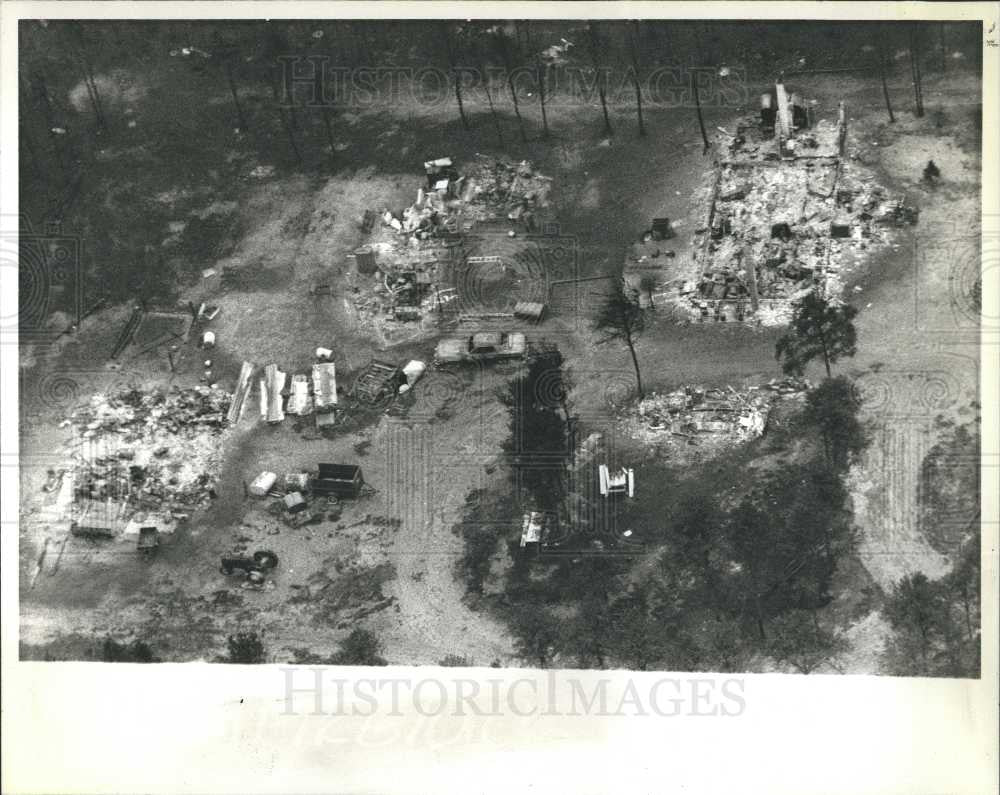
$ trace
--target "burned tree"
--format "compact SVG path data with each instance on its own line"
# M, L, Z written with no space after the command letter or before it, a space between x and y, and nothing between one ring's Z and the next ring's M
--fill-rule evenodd
M632 62L632 68L631 72L635 92L638 123L638 131L641 138L647 134L644 124L642 105L642 95L639 76L640 65L638 47L639 49L639 23L637 20L632 23L630 30L630 47Z
M615 340L624 342L628 348L635 370L638 395L642 399L643 391L640 369L635 350L635 346L645 327L645 314L638 301L638 296L632 291L627 292L623 283L618 282L599 312L594 329L603 336L596 342L602 344Z
M449 67L454 83L455 94L461 120L465 130L469 130L470 126L467 118L465 112L461 86L461 77L456 67L456 57L455 48L450 28L450 23L444 21L441 25L441 31L445 46Z
M705 127L701 105L698 83L698 73L694 69L691 74L691 78L692 92L701 135L703 140L703 154L708 153L710 148L710 144ZM696 42L696 52L702 52L700 31L697 24L694 29Z
M588 21L587 26L591 57L603 113L605 134L609 136L613 134L613 129L611 124L607 107L606 97L605 74L599 60L598 54L600 50L599 36L593 21Z
M515 114L518 124L519 131L522 142L527 143L527 138L522 117L520 113L517 93L514 81L514 73L510 48L510 42L506 32L503 27L498 25L493 30L495 41L499 51L506 75L508 87L512 100Z
M782 362L782 369L787 374L801 375L809 363L815 359L822 358L828 379L831 375L831 365L841 358L853 356L856 351L856 330L853 324L857 309L849 305L835 307L812 291L804 298L796 303L790 329L776 342L775 357Z
M651 309L655 309L654 302L654 291L658 285L656 278L651 274L646 273L641 276L639 282L639 287L642 293L646 295Z
M919 28L916 24L911 24L908 31L909 37L909 48L911 72L914 89L916 110L915 113L918 118L924 116L924 111L922 89L922 77L920 63L920 54L919 49L921 32Z
M880 29L876 45L879 64L879 70L883 92L890 123L894 123L895 119L886 80L886 60L884 46L885 37L884 30Z

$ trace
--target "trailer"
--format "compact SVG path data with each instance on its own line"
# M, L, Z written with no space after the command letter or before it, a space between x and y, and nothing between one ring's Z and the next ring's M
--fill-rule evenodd
M311 490L314 495L340 498L344 497L355 498L362 495L366 488L361 468L356 465L320 463L318 474L311 484Z

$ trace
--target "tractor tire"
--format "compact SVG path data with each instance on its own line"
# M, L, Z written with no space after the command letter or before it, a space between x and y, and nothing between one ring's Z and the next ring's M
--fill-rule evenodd
M277 567L278 563L278 556L274 553L270 551L259 551L254 553L253 558L257 566L261 570L269 570Z

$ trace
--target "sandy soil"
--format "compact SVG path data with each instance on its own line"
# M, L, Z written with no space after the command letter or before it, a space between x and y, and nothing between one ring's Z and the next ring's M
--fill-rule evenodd
M33 587L29 583L42 546L61 544L67 530L46 520L40 487L47 467L59 464L57 419L74 400L126 378L142 383L197 383L202 352L187 346L172 376L161 354L125 360L122 372L108 372L105 360L125 313L111 309L90 319L77 336L48 352L23 351L22 412L21 640L37 652L68 638L143 637L168 659L212 659L235 629L262 629L271 659L292 659L296 649L328 655L355 625L375 630L389 662L428 664L455 653L482 665L515 663L507 630L463 602L463 587L453 572L462 544L455 532L468 492L489 480L507 423L494 394L510 372L431 373L414 390L415 403L403 419L370 412L328 440L294 429L291 417L279 429L258 426L252 400L242 423L223 440L226 460L218 500L151 563L125 545L70 541L57 565L50 555ZM927 78L927 108L942 108L947 118L912 119L904 109L895 128L886 125L875 81L818 78L809 88L827 110L846 98L861 157L922 208L920 224L899 249L887 252L847 286L859 306L859 354L842 369L859 377L871 395L888 395L867 407L878 440L854 473L855 510L862 533L861 562L883 589L910 570L941 574L948 564L927 545L915 523L916 475L923 453L935 442L935 417L967 415L977 392L978 350L968 312L956 299L954 262L976 261L966 222L978 209L977 156L969 128L978 85L965 77ZM235 211L240 235L233 250L215 264L240 270L240 287L223 292L216 277L195 284L183 298L218 304L216 366L220 386L232 388L243 358L301 371L318 344L334 348L342 382L379 351L343 299L308 297L308 287L319 278L343 285L363 209L408 204L420 181L419 160L446 151L460 160L487 144L461 137L448 109L383 108L343 118L338 133L358 151L393 152L408 168L359 168L360 158L332 178L281 176L248 181ZM692 198L708 169L689 114L649 111L650 137L637 140L623 117L611 147L598 147L599 120L570 107L556 123L557 143L532 142L510 154L531 159L555 180L553 215L581 251L581 274L614 273L627 243L656 215L678 219L680 257L702 209ZM666 389L685 383L745 385L775 377L774 331L680 324L662 312L638 347L648 387ZM267 468L288 472L320 461L357 461L378 493L299 531L282 526L257 503L244 500L241 483ZM559 344L577 381L572 398L584 421L603 422L609 402L629 393L634 378L624 349L594 345L588 319L600 298L599 289L584 296L577 316L555 318L541 333ZM247 591L218 574L218 557L232 549L272 548L282 558L270 590ZM853 648L839 667L846 672L875 672L885 622L872 613L846 632ZM943 184L934 192L920 188L919 173L929 157L941 166ZM428 357L434 340L415 340L389 351L391 358ZM741 110L708 109L708 124L724 124ZM66 375L70 386L60 392L51 378ZM67 654L79 658L85 643Z

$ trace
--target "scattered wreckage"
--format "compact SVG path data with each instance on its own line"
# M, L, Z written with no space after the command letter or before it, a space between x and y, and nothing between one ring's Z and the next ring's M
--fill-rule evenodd
M253 584L262 584L267 574L278 566L279 561L278 557L274 552L267 550L255 551L252 556L227 557L223 556L221 560L220 571L224 576L241 575Z
M372 324L386 341L407 338L449 318L447 310L457 305L467 306L469 295L456 302L467 274L468 251L465 237L478 225L496 223L510 227L506 231L516 237L516 227L530 234L543 228L538 216L547 208L551 179L538 173L530 162L478 155L462 175L451 158L444 157L424 162L425 183L417 189L415 201L401 213L386 209L381 214L382 226L353 255L355 267L351 270L353 304L361 323ZM543 313L536 300L524 300L526 317L537 322Z
M686 385L666 393L651 393L633 406L622 418L625 431L630 436L683 456L695 454L711 454L762 436L766 429L773 407L780 400L801 400L810 386L807 381L790 378L758 386L752 386L740 391L733 388L708 388L696 385Z
M683 274L653 234L647 233L630 250L625 269L626 282L637 292L653 292L642 287L652 281L676 305L698 321L751 321L774 325L788 322L795 301L814 291L836 302L843 289L841 273L864 254L891 243L893 227L917 223L919 212L875 183L875 177L849 161L846 150L848 119L842 102L836 120L813 120L813 107L779 81L762 97L760 114L739 120L734 134L723 130L711 179L705 220L695 232L690 272Z

